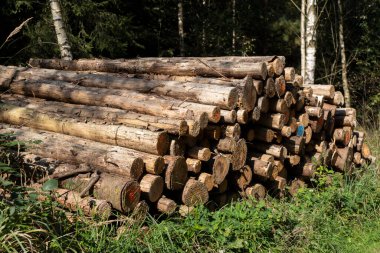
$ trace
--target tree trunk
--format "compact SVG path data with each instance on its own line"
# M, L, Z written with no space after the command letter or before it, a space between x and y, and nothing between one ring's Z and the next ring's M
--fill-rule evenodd
M179 0L178 3L178 24L179 40L180 56L184 56L185 52L184 43L184 29L183 24L184 20L183 7L183 0Z
M236 24L236 0L232 0L232 53L235 54L236 52L236 28L235 30Z
M307 20L306 25L306 67L305 80L305 84L314 84L314 77L316 65L316 38L317 34L316 27L317 17L316 8L317 8L316 4L316 0L307 0L306 13Z
M62 17L61 8L59 2L59 0L49 0L51 9L52 17L57 37L57 39L61 54L61 58L65 60L72 60L72 57L70 45L66 34Z
M300 30L301 28L300 36L301 44L300 42L301 48L301 76L306 77L306 49L305 42L306 44L305 31L305 23L306 7L306 0L301 0L301 19Z
M344 29L343 22L344 24L343 17L343 7L341 1L342 0L338 0L339 20L339 41L341 53L342 74L342 78L344 94L345 102L346 107L350 107L351 103L349 87L347 76L347 68L346 55L345 48L344 33Z

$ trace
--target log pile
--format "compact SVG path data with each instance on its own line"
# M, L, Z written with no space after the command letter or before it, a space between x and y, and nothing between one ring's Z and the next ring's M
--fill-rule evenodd
M30 68L0 66L0 84L2 91L0 109L1 134L12 132L18 141L40 140L26 145L21 154L26 165L30 168L43 167L45 175L38 179L30 179L32 183L40 184L50 178L58 178L60 188L56 191L66 194L67 204L61 196L57 199L67 207L77 198L80 204L71 209L83 207L86 213L92 213L96 209L87 203L107 203L120 212L127 213L135 209L142 199L148 204L152 213L170 214L178 210L182 214L188 213L195 205L205 204L212 210L240 197L264 198L267 194L282 196L289 185L291 195L298 188L309 184L321 164L343 173L352 173L354 169L375 160L365 142L365 133L356 130L356 109L342 107L344 103L342 94L331 85L303 85L303 77L296 74L294 68L285 66L285 58L276 56L255 57L149 58L130 60L114 60L84 59L73 61L50 59L30 59ZM105 207L100 207L103 213L110 213Z

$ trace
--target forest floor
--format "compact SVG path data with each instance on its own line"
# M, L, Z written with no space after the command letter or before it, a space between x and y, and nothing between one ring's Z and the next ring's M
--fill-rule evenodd
M319 179L315 181L316 188L303 189L293 198L274 199L269 197L263 201L242 201L230 204L215 212L199 207L188 218L171 217L164 219L156 219L149 217L140 224L134 224L118 235L115 226L96 220L82 219L70 223L62 211L58 211L54 201L37 202L34 195L26 197L22 194L11 203L0 199L0 252L171 252L356 252L380 252L380 190L379 161L377 164L359 169L353 176L332 175L330 171L322 168ZM375 156L380 157L380 130L368 131L368 141L371 146ZM0 182L5 187L17 194L23 192L24 188ZM142 225L149 227L148 231L141 232ZM332 176L333 180L329 183Z

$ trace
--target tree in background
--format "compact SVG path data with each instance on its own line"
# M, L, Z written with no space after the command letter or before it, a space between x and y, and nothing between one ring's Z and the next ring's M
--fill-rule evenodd
M306 20L305 43L305 48L306 52L305 57L306 58L305 63L305 70L304 79L306 84L315 84L314 78L316 65L316 54L317 22L317 4L316 0L306 0L306 15L305 22Z
M67 60L72 60L71 48L65 31L63 19L62 20L61 8L58 0L49 0L50 2L51 12L57 38L57 39L61 54L61 58Z

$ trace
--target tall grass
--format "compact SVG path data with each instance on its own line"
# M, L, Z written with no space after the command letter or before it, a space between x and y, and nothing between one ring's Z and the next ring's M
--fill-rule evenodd
M211 212L201 206L186 218L172 217L165 219L156 219L149 217L142 223L130 227L119 235L113 225L102 225L96 220L87 219L70 223L61 212L56 210L54 201L37 202L29 196L22 195L23 203L19 205L0 201L0 251L9 252L35 251L62 252L66 251L87 252L380 252L380 182L377 164L362 168L352 176L334 175L332 184L326 185L324 179L316 182L317 187L312 189L302 189L294 198L274 199L269 198L264 201L242 201L230 204L216 212ZM380 155L380 139L378 130L368 131L368 140L375 155ZM149 231L141 231L141 225L148 225Z

